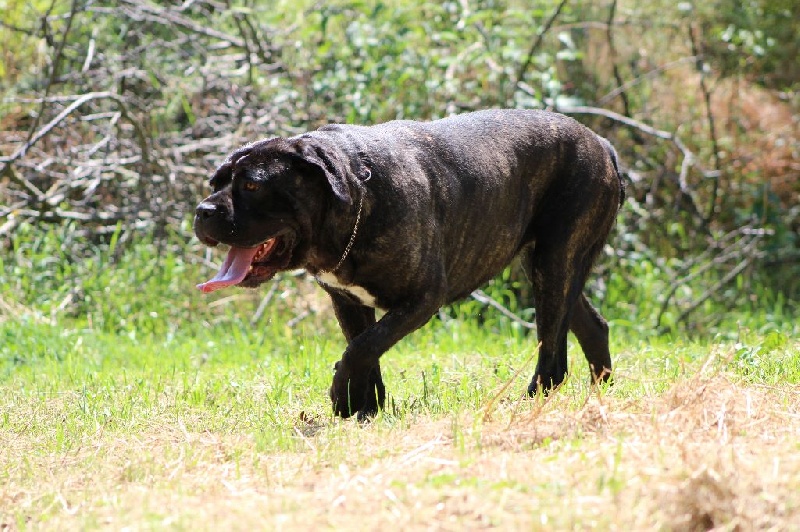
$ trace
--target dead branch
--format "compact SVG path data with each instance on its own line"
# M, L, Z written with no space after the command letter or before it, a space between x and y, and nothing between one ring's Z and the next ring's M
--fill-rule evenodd
M617 6L617 0L612 0L610 8L606 31L606 36L612 64L612 73L619 89L617 93L620 97L622 101L625 116L631 116L630 104L625 89L621 89L625 85L622 78L617 61L617 53L613 37L614 18Z
M92 92L78 97L60 113L37 132L11 156L3 160L4 166L0 171L0 175L6 175L7 169L15 161L25 156L28 150L40 140L47 135L67 117L84 104L92 100L105 99L110 99L116 102L120 107L124 115L131 122L139 137L144 149L142 155L146 158L146 138L138 123L131 120L123 99L119 95L109 92ZM36 195L41 196L41 191Z
M479 302L492 307L499 311L506 317L528 329L532 329L536 327L536 323L526 321L489 296L481 290L476 290L471 293L472 298Z
M711 92L706 82L707 66L703 60L699 42L695 34L695 30L694 25L690 25L688 29L688 33L693 56L697 58L696 63L696 67L700 77L699 84L703 97L708 125L715 171L711 176L713 179L713 184L711 196L709 203L708 213L705 218L705 224L710 223L714 216L719 188L720 178L722 171L720 155L720 149L716 133L715 118L712 110L711 99Z
M682 272L677 274L670 283L671 287L663 299L655 321L656 329L663 333L668 329L661 322L674 297L680 289L696 279L714 269L724 269L727 264L734 262L735 266L681 311L676 321L678 323L683 321L702 304L716 294L718 290L734 279L746 268L765 256L763 252L758 251L758 247L766 236L771 235L770 231L748 226L731 231L715 242L711 243L706 251L694 257L681 268Z
M633 79L620 85L606 94L597 101L597 106L603 106L625 91L645 81L653 78L670 69L675 68L687 63L693 63L697 60L695 56L688 56L667 63L652 69Z
M522 82L533 60L533 58L541 45L545 36L562 11L568 0L562 0L537 34L533 41L524 61L523 61L518 70L512 86L512 91L506 101L510 101L513 97L517 90L520 90L520 82Z
M139 0L120 0L120 3L125 4L133 10L130 12L131 18L138 18L167 26L172 25L185 29L198 34L214 38L239 48L246 49L246 44L244 40L240 38L226 34L215 29L203 26L186 17L179 14L173 10L159 8L143 3Z
M73 0L67 20L67 24L65 29L62 33L58 46L53 56L51 67L45 87L44 92L45 98L49 95L57 76L60 65L63 58L63 54L74 19L78 9L78 0ZM28 135L28 141L30 141L38 126L45 107L43 102L32 123ZM47 11L43 19L43 24L46 28L46 22L57 2L53 1ZM0 175L5 175L5 167L0 173Z
M699 207L699 203L687 182L687 176L690 168L698 165L694 154L676 134L666 131L657 129L644 123L606 109L586 106L574 106L570 107L559 107L557 110L565 114L587 114L601 116L608 118L651 136L671 142L683 155L681 166L677 181L681 193L690 205L692 213L701 221L705 220ZM708 174L701 169L701 173Z
M676 323L681 323L701 305L719 291L723 287L733 280L756 260L763 257L763 253L756 253L751 256L746 257L734 268L727 273L724 277L710 287L698 298L682 311L676 320Z

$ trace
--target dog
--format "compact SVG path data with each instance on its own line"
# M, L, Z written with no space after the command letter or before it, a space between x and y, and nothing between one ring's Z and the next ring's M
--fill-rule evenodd
M257 287L284 269L306 269L329 295L347 345L335 368L330 394L335 415L369 418L383 408L386 393L379 358L402 338L425 324L442 306L463 298L497 275L518 255L532 285L540 353L527 394L546 392L561 384L567 373L567 331L573 331L587 359L593 383L608 380L612 367L608 341L609 325L583 295L584 284L609 235L625 194L614 147L605 139L566 115L538 110L485 110L428 122L401 120L370 126L332 124L291 138L272 138L248 144L230 154L209 180L213 192L197 206L193 228L200 241L209 246L225 243L231 248L217 276L197 287L206 293L229 286ZM376 309L386 312L376 321Z

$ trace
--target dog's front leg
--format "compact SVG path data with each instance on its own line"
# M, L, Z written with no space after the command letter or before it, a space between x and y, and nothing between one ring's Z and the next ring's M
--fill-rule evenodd
M334 291L329 291L333 304L335 314L348 344L370 327L376 324L375 309L355 303L350 299ZM379 409L383 409L385 401L385 387L383 382L379 363L369 373L365 390L364 405L358 412L359 421L365 421L377 415ZM333 370L337 370L341 363L337 362Z
M359 371L354 374L348 372L346 367L342 369L342 363L340 359L334 366L335 373L334 382L330 390L330 395L334 405L335 413L345 418L357 411L358 421L368 421L377 415L378 411L384 408L386 393L379 363L365 371ZM337 410L337 392L334 392L337 388L337 377L347 379L347 413ZM351 399L355 395L364 401L352 401Z
M336 365L336 370L330 392L335 414L345 418L357 412L368 415L379 405L373 404L376 399L380 401L385 392L380 372L379 360L381 355L408 334L425 324L442 304L442 299L437 295L427 294L411 304L391 309L375 324L367 328L350 342L341 359Z

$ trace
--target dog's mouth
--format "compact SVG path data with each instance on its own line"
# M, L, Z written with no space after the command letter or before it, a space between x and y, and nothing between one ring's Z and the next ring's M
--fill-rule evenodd
M246 287L254 287L272 278L276 272L286 267L291 256L290 247L284 237L276 236L255 247L247 248L231 246L227 256L218 273L210 280L197 285L198 289L205 293L209 293L226 287L236 285Z

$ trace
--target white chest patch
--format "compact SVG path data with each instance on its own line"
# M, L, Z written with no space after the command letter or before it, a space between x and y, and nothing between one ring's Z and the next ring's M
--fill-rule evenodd
M359 301L362 305L374 308L378 308L375 299L365 288L355 285L350 285L342 283L335 275L329 272L323 272L316 277L317 281L324 285L347 293Z

